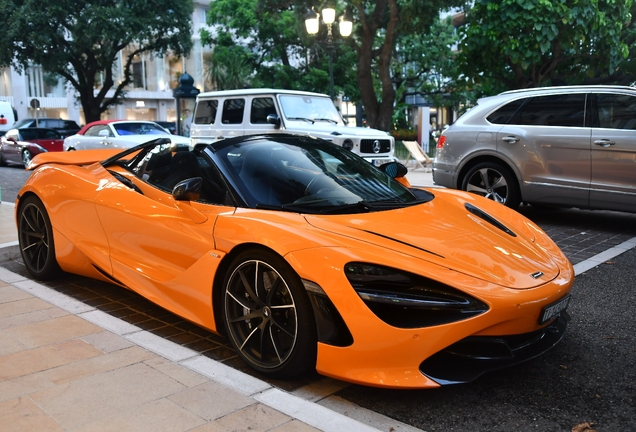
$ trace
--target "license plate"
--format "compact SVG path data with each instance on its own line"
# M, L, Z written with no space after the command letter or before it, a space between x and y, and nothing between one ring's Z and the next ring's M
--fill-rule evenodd
M394 160L386 158L388 159L379 159L373 160L373 164L376 166L380 166L386 163L392 162Z
M546 306L542 309L540 317L539 324L543 324L553 319L559 315L563 311L567 309L570 299L570 295L569 295L551 304Z

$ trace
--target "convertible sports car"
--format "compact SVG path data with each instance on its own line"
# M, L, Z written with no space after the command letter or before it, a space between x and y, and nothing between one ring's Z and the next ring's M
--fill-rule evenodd
M173 135L166 129L154 122L148 121L104 120L88 123L79 132L64 139L63 148L66 151L93 149L101 149L116 148L123 149L130 148L148 141L154 138L165 137L178 144L189 144L189 138Z
M305 136L279 134L239 137L188 148L160 138L122 152L106 150L41 154L28 166L35 171L18 195L16 213L22 257L30 274L41 279L54 277L58 269L114 283L135 291L171 311L203 327L227 336L242 359L251 367L269 376L286 377L316 368L320 374L367 385L397 388L423 388L471 381L483 373L531 359L555 345L564 335L574 268L542 229L512 210L479 196L457 190L412 188L403 176L407 169L395 162L378 169L340 146Z

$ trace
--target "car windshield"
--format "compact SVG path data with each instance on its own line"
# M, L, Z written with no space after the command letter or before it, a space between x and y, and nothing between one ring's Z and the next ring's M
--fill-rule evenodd
M158 125L153 123L133 122L123 122L121 123L114 123L113 126L117 132L119 136L128 135L169 135L169 133Z
M256 208L295 211L303 213L358 213L393 209L418 204L433 199L433 195L427 192L419 191L415 193L353 153L340 147L324 141L298 137L272 137L255 139L228 145L220 145L215 153L236 185L251 207Z
M334 124L344 125L341 117L330 98L325 97L315 96L289 95L280 95L280 101L283 113L287 120L310 122L308 123L323 122Z

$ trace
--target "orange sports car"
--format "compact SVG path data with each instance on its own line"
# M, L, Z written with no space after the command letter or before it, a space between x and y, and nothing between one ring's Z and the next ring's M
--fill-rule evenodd
M552 347L563 337L568 321L567 309L574 275L571 264L550 238L529 220L502 205L473 194L455 190L410 188L403 165L393 163L378 169L351 152L333 144L305 136L276 134L233 138L192 148L158 139L124 151L96 150L38 155L28 167L35 171L18 195L16 213L22 257L29 272L38 279L52 278L59 269L121 285L198 325L227 336L244 362L263 374L282 378L316 368L321 374L365 385L398 388L423 388L471 381L485 372L531 359Z

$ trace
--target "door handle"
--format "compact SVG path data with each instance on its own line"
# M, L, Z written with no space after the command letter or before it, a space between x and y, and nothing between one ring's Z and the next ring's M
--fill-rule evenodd
M220 140L226 138L223 136L217 136L217 138L215 139Z
M504 141L510 144L513 144L519 141L519 138L514 136L507 136L502 138L502 141Z
M612 145L615 145L615 141L613 141L606 139L600 139L594 141L594 144L606 148Z

